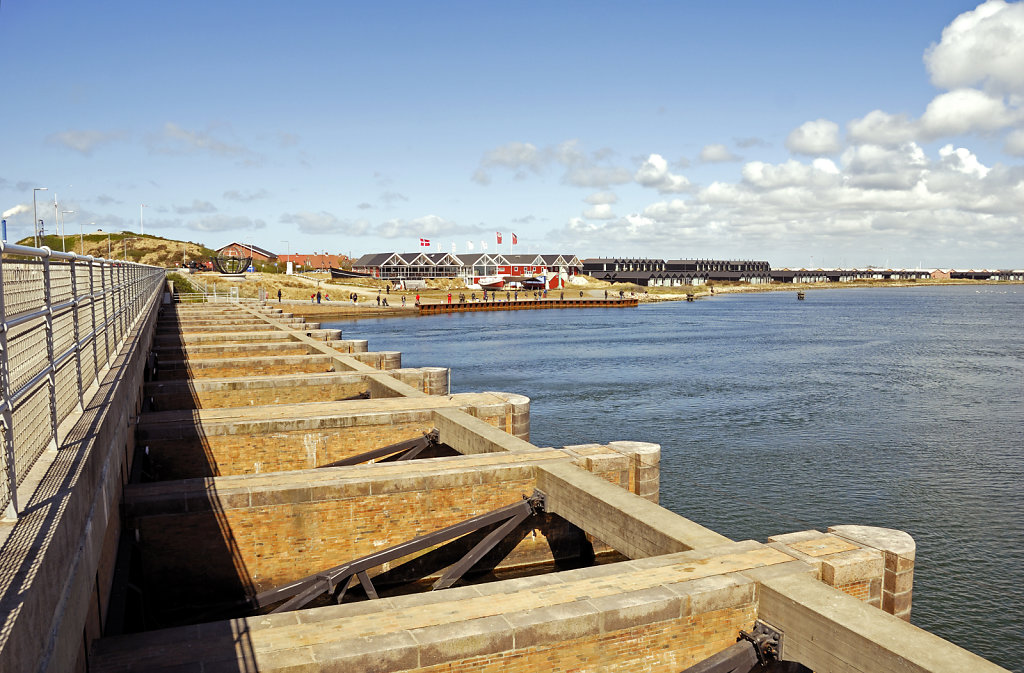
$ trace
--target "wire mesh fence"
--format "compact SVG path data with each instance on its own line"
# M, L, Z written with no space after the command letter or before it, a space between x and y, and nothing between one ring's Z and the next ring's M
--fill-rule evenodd
M63 420L82 408L85 394L110 364L150 301L163 285L165 271L160 268L0 243L0 430L0 475L0 509L8 519L20 513L17 490L45 450L59 446L58 429Z

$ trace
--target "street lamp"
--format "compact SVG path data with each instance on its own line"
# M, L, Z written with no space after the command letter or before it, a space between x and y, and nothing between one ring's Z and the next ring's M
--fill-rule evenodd
M143 218L143 210L148 204L140 204L140 235L144 235Z
M39 231L37 214L36 209L36 191L45 191L49 188L33 188L33 216L34 238L35 247L39 248Z
M61 229L62 247L62 251L66 252L65 241L65 233L66 231L64 221L64 214L73 214L76 212L73 210L66 210L61 212Z
M80 254L84 257L84 242L83 223L80 222ZM89 226L94 226L96 222L91 222Z

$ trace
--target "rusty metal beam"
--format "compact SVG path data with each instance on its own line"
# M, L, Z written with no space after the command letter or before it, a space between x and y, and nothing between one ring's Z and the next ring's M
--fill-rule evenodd
M396 460L405 460L413 458L427 448L439 444L439 433L437 429L432 429L421 437L403 441L330 463L318 466L320 468L356 465L380 458L402 453Z
M285 601L271 612L280 613L303 607L319 595L338 591L336 599L339 603L352 582L353 577L358 579L369 597L376 598L377 594L366 572L371 568L429 548L497 523L503 524L489 534L458 562L434 586L438 589L451 586L483 556L511 531L529 516L543 509L544 494L537 491L520 501L401 543L349 562L252 596L247 602L253 610Z

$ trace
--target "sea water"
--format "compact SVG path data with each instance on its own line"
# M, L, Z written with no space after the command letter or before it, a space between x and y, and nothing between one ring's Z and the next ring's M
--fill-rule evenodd
M857 288L811 291L799 302L794 292L722 295L689 303L645 304L633 309L583 309L472 313L336 323L348 338L368 339L371 350L402 350L404 366L451 367L452 392L493 390L526 394L531 400L531 441L539 447L633 439L661 444L661 505L733 539L765 540L769 535L841 524L877 525L910 532L917 544L912 622L1002 665L1021 672L1024 617L1024 285L907 288Z

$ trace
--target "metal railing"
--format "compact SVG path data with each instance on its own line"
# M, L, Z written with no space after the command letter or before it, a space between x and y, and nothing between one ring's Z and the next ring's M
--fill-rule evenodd
M59 447L58 426L71 414L84 409L84 395L93 383L99 384L102 373L110 365L145 308L164 283L165 270L156 267L0 242L0 436L4 445L0 455L0 508L5 519L13 519L21 513L17 490L45 450Z

